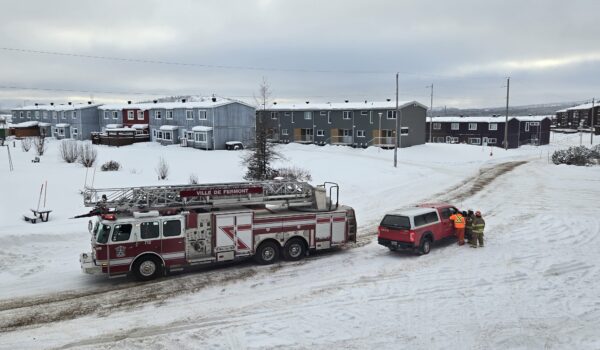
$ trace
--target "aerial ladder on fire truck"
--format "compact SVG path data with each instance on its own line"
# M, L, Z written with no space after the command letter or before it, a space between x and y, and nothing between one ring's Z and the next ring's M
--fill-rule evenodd
M283 181L274 180L270 181L179 185L124 187L98 189L87 187L83 190L84 203L85 207L93 207L99 213L110 210L118 212L128 212L154 210L182 210L199 209L210 210L214 208L220 208L237 206L270 205L283 206L299 210L312 211L329 211L338 209L339 187L336 183L326 182L321 185L313 186L306 182L296 181Z

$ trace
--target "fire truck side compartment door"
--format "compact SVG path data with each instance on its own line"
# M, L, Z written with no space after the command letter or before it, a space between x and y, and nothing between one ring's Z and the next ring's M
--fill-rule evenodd
M346 217L345 213L336 213L332 215L332 239L331 237L332 244L337 244L346 242Z
M215 244L215 253L226 251L233 251L235 248L235 214L224 214L222 215L216 215L215 218L215 227L214 227L216 239Z
M332 220L332 216L329 212L328 214L320 214L316 216L316 230L315 234L316 248L321 249L330 248L331 238Z
M253 215L252 213L238 213L235 220L236 228L235 232L236 234L236 253L248 253L252 251L253 247L253 229L252 225Z

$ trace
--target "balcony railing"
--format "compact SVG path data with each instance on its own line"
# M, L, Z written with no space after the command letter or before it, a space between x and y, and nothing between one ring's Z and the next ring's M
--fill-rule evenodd
M353 143L353 139L352 136L332 136L331 139L331 143L334 144L351 144Z
M395 137L376 137L371 140L371 144L374 146L393 147L395 144Z
M295 141L297 142L306 143L312 143L314 140L314 136L312 135L301 135L297 137L296 137Z

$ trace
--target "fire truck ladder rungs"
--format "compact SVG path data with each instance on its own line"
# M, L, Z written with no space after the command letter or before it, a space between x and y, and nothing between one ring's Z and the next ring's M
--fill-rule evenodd
M302 207L312 205L314 201L313 196L314 188L306 182L288 181L266 181L262 182L251 182L212 184L188 185L156 186L132 187L96 189L86 187L83 192L84 198L84 206L89 207L101 207L124 211L178 208L202 208L206 209L217 206L253 205L260 204L279 204ZM219 190L225 193L229 190L233 192L242 192L248 188L248 193L243 194L222 194L217 196L203 195L190 195L190 193Z

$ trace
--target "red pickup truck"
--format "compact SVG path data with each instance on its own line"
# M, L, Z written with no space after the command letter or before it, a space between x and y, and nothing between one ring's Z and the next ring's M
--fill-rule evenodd
M397 210L386 214L378 227L378 243L389 248L390 250L409 249L413 250L420 254L428 254L433 243L440 240L454 235L453 222L448 218L459 210L452 205L445 203L425 203L414 207Z

